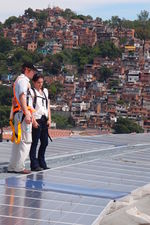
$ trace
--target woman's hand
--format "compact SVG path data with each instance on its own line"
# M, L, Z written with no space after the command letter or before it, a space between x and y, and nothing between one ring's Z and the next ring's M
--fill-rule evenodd
M34 128L38 128L39 125L35 119L33 119L32 124Z
M49 129L51 126L51 121L49 120L47 120L47 125Z

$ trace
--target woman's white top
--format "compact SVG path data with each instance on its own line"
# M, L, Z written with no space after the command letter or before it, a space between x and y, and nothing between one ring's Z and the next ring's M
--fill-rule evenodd
M42 94L34 88L34 89L36 93L36 103L35 110L36 110L33 114L35 118L36 119L40 119L44 114L48 119L48 109L46 105L46 99L47 97L47 105L49 100L48 97L48 90L45 88L43 89ZM30 88L30 92L33 99L33 103L34 101L34 91L31 89ZM45 96L44 94L45 92ZM46 98L45 97L46 95Z

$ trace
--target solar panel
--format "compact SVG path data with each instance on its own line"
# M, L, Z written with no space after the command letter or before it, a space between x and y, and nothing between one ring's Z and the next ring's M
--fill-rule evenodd
M16 225L20 224L29 225L38 225L53 224L60 225L64 224L89 225L94 223L110 201L124 196L128 194L133 190L150 182L150 157L148 145L149 145L149 137L142 135L137 136L127 135L110 135L106 136L84 137L76 137L57 139L50 144L47 151L47 159L55 168L40 172L35 172L29 175L11 176L7 174L3 175L0 180L0 224L7 225L11 224ZM1 143L0 149L6 147L7 159L11 143ZM2 161L6 163L6 159Z

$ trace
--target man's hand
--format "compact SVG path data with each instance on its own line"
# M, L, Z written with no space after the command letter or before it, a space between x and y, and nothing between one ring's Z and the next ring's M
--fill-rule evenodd
M27 114L26 112L25 119L26 124L30 124L32 121L32 117L30 112L29 110Z

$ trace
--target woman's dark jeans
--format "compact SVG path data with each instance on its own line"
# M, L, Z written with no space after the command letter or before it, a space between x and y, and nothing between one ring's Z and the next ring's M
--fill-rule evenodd
M37 121L39 125L38 128L36 128L32 127L32 142L30 151L30 155L31 165L30 163L31 170L40 167L44 169L48 168L47 167L45 159L45 154L46 148L48 145L48 133L47 120L45 116L42 116L40 120L39 118ZM39 140L40 140L40 146L37 153L37 148Z

